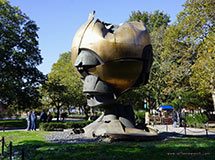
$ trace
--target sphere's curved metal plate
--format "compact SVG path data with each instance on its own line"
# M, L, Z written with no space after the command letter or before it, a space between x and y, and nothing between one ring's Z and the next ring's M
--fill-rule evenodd
M112 61L113 60L123 58L142 58L142 55L144 47L150 44L150 38L148 33L143 23L134 21L135 22L127 22L113 29L108 28L105 23L98 20L95 21L91 20L79 28L73 40L72 51L72 59L76 58L78 54L80 49L88 49L93 51L99 55L104 62Z
M124 60L118 60L103 64L104 65L99 65L94 68L92 68L88 71L93 75L98 75L99 78L104 81L110 84L115 88L118 90L123 91L133 86L135 82L138 78L142 70L142 62L140 61L131 59L127 60L123 59Z
M152 51L150 39L149 34L142 22L132 21L134 22L126 22L118 26L106 23L99 20L94 20L94 17L90 17L86 23L80 27L75 36L73 40L72 49L72 58L73 62L77 68L84 78L89 75L94 75L99 77L103 81L113 86L115 90L117 95L133 87L138 86L142 83L145 84L147 83L149 76L149 71L151 66L152 60Z

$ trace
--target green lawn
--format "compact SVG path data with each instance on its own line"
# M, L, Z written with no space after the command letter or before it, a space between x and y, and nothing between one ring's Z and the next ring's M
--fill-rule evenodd
M130 159L136 159L140 160L145 159L155 160L160 159L188 160L194 159L197 160L213 160L215 157L215 139L199 138L179 138L167 140L158 141L138 142L121 142L107 143L103 142L78 144L53 144L45 142L44 136L49 132L42 132L38 131L34 132L20 131L15 132L0 132L0 137L4 135L8 144L11 139L14 145L14 150L20 152L21 148L24 148L25 152L25 159L34 160L39 160L42 158L45 160L82 160L86 159L91 160L108 160L112 159L119 160Z

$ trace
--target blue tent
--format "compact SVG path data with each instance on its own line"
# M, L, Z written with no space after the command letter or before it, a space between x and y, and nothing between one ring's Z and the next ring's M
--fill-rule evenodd
M160 106L159 109L160 110L173 110L175 108L173 106L167 105L162 105L164 106Z

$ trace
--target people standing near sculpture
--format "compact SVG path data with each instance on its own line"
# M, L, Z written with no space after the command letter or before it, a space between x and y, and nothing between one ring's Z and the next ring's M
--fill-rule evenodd
M47 120L47 115L45 111L46 110L43 110L40 115L40 121L42 122L46 122Z
M35 113L34 110L31 114L30 118L31 122L31 130L37 131L36 130L36 122L37 118Z
M30 131L31 127L31 111L29 111L28 110L26 119L27 121L27 126L26 130L29 131Z
M51 113L52 112L48 112L47 122L51 122L53 117Z

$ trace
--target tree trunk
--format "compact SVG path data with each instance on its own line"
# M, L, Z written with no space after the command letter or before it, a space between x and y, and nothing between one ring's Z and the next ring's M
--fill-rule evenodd
M214 109L215 112L215 90L213 91L212 92L212 97Z
M60 109L60 107L57 107L57 122L59 122Z

